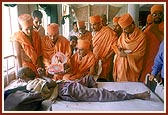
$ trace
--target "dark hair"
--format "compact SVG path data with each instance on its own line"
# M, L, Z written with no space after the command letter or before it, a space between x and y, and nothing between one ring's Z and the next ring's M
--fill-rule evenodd
M17 78L19 78L23 79L23 75L25 75L29 78L34 79L36 76L35 72L30 68L28 67L23 67L19 68L17 75Z
M69 39L70 41L74 40L77 41L79 39L75 36L70 36Z
M32 16L33 18L37 17L41 19L42 19L43 15L41 11L37 10L35 10L32 12Z
M76 21L72 23L73 26L78 23Z
M101 14L101 17L105 19L107 19L107 18L106 14Z

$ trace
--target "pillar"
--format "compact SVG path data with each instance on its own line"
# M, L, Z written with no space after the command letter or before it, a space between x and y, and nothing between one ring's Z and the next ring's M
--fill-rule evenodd
M128 4L128 13L130 13L132 17L135 22L136 25L139 26L139 20L138 22L139 18L139 4Z

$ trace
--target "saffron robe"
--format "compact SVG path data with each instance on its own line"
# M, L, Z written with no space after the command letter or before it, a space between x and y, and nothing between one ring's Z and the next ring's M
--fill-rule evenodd
M160 44L163 39L157 38L155 34L157 33L153 33L150 31L150 27L151 29L152 25L149 26L148 27L144 32L146 34L146 38L147 44L145 57L144 62L143 69L141 74L140 79L141 82L145 82L146 75L150 73L152 71L152 67L154 64L154 59L159 49ZM159 24L158 27L161 32L164 33L164 24L163 22Z
M56 54L58 52L62 52L68 59L71 55L71 52L70 43L66 38L60 35L59 36L56 43L55 45L48 36L46 36L43 38L42 39L42 45L43 61L44 65L45 63L46 68L48 68L51 63L51 59L55 53Z
M41 48L41 39L38 33L39 32L33 31L32 32L32 44L27 37L22 31L18 31L18 33L17 31L11 39L11 41L15 41L19 42L20 46L21 44L22 50L21 54L22 56L22 66L27 66L31 68L32 70L36 72L36 75L38 75L37 70L37 62L38 58L42 55Z
M88 74L90 69L90 67L94 66L96 62L96 59L94 54L90 51L87 53L88 54L83 57L82 58L80 61L79 56L78 52L77 52L70 58L70 62L72 70L71 72L64 75L63 78L64 79L68 80L66 79L72 80L79 79Z
M133 51L131 53L127 54L127 57L119 57L121 56L117 53L114 58L114 66L113 77L114 81L133 81L137 82L141 72L144 59L145 52L146 46L146 40L145 35L142 31L137 28L136 27L133 33L129 35L129 39L125 33L122 33L119 39L118 38L117 46L123 49L129 50Z
M93 52L98 60L100 60L106 57L109 53L113 51L112 47L114 43L116 43L118 39L118 37L117 37L115 32L108 26L103 26L100 31L96 32L92 39L93 47ZM112 57L111 55L104 64L103 62L102 65L102 71L100 75L100 77L105 79L108 80L110 79L107 77L109 72L110 72L110 64Z

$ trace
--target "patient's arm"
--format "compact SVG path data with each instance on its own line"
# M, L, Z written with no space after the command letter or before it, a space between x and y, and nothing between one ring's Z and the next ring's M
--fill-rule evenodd
M46 80L48 82L46 84L48 88L54 88L56 86L56 82L54 81L50 78L43 76L42 75L42 79Z
M47 83L46 83L48 88L54 88L56 86L56 82L51 79L50 77L46 77L45 72L46 71L42 68L38 71L40 78L41 78L47 81ZM53 76L53 75L52 74L52 76Z

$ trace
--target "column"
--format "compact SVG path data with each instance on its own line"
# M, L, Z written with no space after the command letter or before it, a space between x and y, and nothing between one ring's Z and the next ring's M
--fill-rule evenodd
M139 18L139 4L128 4L128 13L130 13L132 17L135 22L135 23L138 27L139 23L139 20L138 22Z

